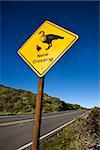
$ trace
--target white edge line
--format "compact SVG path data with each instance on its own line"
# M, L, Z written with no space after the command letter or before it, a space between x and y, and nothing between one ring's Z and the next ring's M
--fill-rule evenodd
M40 136L40 140L41 140L56 132L61 129L75 121L75 119L65 124L54 130L48 133L41 137ZM31 142L27 144L16 150L22 150L32 145L32 142Z
M41 141L44 137L45 138L54 133L68 125L74 122L76 120L74 119L69 122L63 125L52 131L41 137L40 138Z
M16 149L18 150L22 150L32 145L32 142L29 143L25 145L20 148Z
M61 129L62 129L66 126L76 121L76 119L74 119L69 122L63 125L52 131L48 133L41 137L40 136L40 140L41 140L56 132ZM28 147L32 145L32 142L29 143L17 149L18 150L23 150ZM85 112L85 113L79 116L79 117L83 117L87 112Z

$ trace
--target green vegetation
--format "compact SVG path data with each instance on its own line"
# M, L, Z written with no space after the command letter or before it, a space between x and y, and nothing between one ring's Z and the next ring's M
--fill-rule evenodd
M77 120L76 121L65 128L58 134L46 141L42 141L41 145L40 146L40 150L73 150L99 150L100 146L99 144L100 142L100 137L99 139L100 133L100 119L99 121L100 110L99 108L95 108L90 111L92 112L90 112L82 118L77 118Z
M29 91L22 90L20 89L16 89L8 87L1 85L0 86L0 115L18 114L30 113L34 112L35 108L36 94ZM56 111L71 110L81 109L84 107L80 107L82 106L75 104L76 105L72 104L65 103L65 102L60 100L59 98L53 97L50 96L45 93L44 92L43 99L43 103L42 101L43 108L43 112L52 112Z

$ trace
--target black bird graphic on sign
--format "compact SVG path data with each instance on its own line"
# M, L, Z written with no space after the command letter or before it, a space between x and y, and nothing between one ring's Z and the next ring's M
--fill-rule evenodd
M48 50L51 46L52 48L52 41L55 40L59 39L63 39L65 38L57 35L52 34L48 34L46 35L44 31L40 31L39 34L41 34L41 40L43 43L47 43L48 44L48 48L45 50Z

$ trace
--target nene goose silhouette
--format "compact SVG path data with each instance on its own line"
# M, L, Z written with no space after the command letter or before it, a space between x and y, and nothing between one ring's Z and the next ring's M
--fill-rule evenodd
M48 44L48 48L45 49L48 50L51 46L52 48L52 41L55 40L59 39L63 39L65 38L57 35L52 34L48 34L46 35L44 31L40 31L39 34L41 34L41 38L40 38L43 43L47 43Z

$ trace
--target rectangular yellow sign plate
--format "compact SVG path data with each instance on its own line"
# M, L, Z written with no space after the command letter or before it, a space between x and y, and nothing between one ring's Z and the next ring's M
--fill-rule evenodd
M24 60L34 71L39 77L43 77L47 72L61 57L75 42L78 38L78 35L67 30L49 21L45 21L36 31L24 44L18 51L18 53Z

